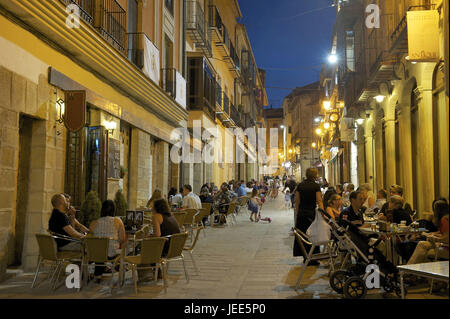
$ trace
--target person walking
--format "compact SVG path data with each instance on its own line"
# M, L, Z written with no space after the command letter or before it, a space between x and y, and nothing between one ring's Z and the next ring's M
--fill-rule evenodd
M294 226L304 233L305 233L315 219L315 212L316 206L324 210L320 185L316 183L318 173L316 168L308 168L306 171L306 180L305 180L298 184L295 193L295 204L297 213L297 217ZM307 256L304 256L296 239L294 239L293 257L302 256L305 263ZM311 247L310 245L304 245L307 253ZM309 265L318 265L318 261L312 261ZM316 247L314 253L319 253L319 247Z

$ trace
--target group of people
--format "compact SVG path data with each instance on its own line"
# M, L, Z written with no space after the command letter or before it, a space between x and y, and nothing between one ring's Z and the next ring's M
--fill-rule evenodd
M104 237L109 238L108 259L112 260L121 254L121 248L127 241L127 237L124 225L122 219L116 216L116 208L113 200L106 200L102 203L100 217L89 224L91 225L83 225L76 219L74 207L70 205L70 196L66 194L57 194L52 197L51 201L53 209L49 222L49 231L56 236L56 242L58 251L82 251L82 240L89 234L96 237ZM179 226L171 211L167 202L164 198L154 198L151 204L153 208L153 236L162 237L181 232ZM96 266L94 274L94 279L99 282L103 273L107 270L105 266ZM163 251L163 255L167 254L169 244L167 241Z
M295 189L295 226L305 233L314 220L316 207L325 211L341 225L348 222L358 227L364 226L364 216L372 216L379 220L397 224L403 223L410 226L416 214L411 205L403 199L403 188L399 185L392 185L389 189L389 197L386 190L380 189L375 196L369 184L362 184L356 191L353 184L338 185L334 186L317 184L318 176L316 168L309 168L306 172L306 179L297 185ZM448 222L449 204L445 198L439 198L433 202L432 208L434 217L432 222L424 220L419 221L431 232L405 238L396 246L400 256L410 264L418 263L426 261L429 255L439 253L435 250L436 242L444 244L440 254L448 259L448 240L449 226ZM297 242L294 240L294 256L302 256L303 254ZM309 264L319 264L313 262Z

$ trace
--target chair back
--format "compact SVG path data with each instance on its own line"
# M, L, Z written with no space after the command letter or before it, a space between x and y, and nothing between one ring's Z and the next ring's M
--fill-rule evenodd
M101 263L107 261L108 261L109 238L103 237L95 237L87 236L84 240L85 245L86 249L86 258L87 262Z
M144 237L145 238L150 236L150 226L151 225L148 224L144 225L142 229Z
M194 240L190 247L184 247L184 250L190 250L192 251L195 247L196 243L198 242L200 233L204 228L204 226L200 226L193 229L197 231L196 232Z
M243 206L242 207L246 206L250 198L249 196L244 196L240 198L239 201L239 206Z
M209 213L210 212L212 207L212 203L202 203L202 209L206 209Z
M202 209L199 209L199 213L194 216L194 222L195 224L199 224L205 217L209 216L210 212L211 211L204 208L200 208Z
M167 238L161 237L153 237L151 238L147 238L142 241L142 246L140 257L141 255L141 264L151 264L160 262L161 257L165 242L167 241Z
M233 213L234 212L237 205L237 203L235 202L231 202L233 203L230 203L227 211L227 215L229 215Z
M54 261L57 260L57 247L56 243L54 239L51 235L43 234L36 234L36 238L38 243L39 249L39 254L43 259L50 260Z
M137 231L134 235L134 240L141 240L145 238L145 233L143 229L141 229Z
M198 210L196 209L184 209L183 212L186 213L184 223L182 224L187 225L192 225L194 222L194 216L197 214Z
M178 224L180 227L183 226L186 214L187 213L181 212L177 213L173 213L174 218L176 219Z
M189 232L183 232L185 233L180 233L171 235L170 240L169 248L167 253L166 258L170 259L181 255L187 239L189 234L187 233Z

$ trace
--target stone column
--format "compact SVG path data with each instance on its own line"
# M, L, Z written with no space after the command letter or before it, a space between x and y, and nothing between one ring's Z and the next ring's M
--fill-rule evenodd
M396 167L396 153L400 150L396 150L395 139L395 119L385 118L385 139L386 147L386 173L387 171L385 185L388 191L389 186L396 183L396 174L397 176Z
M193 165L193 184L191 184L195 193L200 193L200 189L203 184L203 163L196 163L194 164Z
M163 195L167 195L168 191L169 183L169 147L168 143L163 141L158 141L155 146L154 161L156 166L153 175L154 180L155 178L155 189L160 189Z
M374 166L373 159L373 136L371 130L369 131L366 127L365 136L364 134L365 140L365 175L366 175L365 182L370 184L372 187L373 190L374 188L374 183L373 164Z
M134 209L138 207L145 206L151 195L151 190L152 186L151 175L152 163L150 135L136 128L132 128L130 167L129 172L130 183L129 208Z
M416 194L418 201L418 212L431 211L435 193L434 164L434 152L433 125L433 97L431 83L429 81L430 87L418 87L414 92L417 96L419 101L418 112L419 132L418 139L418 144L420 148L418 162L419 167L417 188L418 194ZM427 72L432 72L432 69L427 68Z
M194 182L194 164L190 163L183 163L183 185L188 184L192 186L193 186Z

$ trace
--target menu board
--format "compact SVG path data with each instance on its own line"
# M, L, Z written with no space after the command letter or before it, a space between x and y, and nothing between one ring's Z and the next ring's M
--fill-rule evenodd
M107 177L110 178L119 179L120 177L120 141L116 139L112 138L108 138L108 157L107 166L108 164L107 171Z

